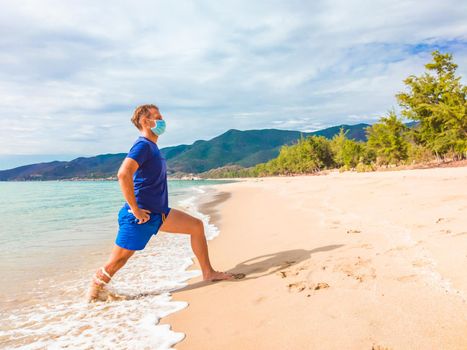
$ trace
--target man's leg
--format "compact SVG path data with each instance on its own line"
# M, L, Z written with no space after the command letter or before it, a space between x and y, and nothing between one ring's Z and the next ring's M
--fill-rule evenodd
M130 257L134 254L135 250L130 250L114 245L112 251L108 260L104 266L105 270L112 276L120 269L124 266Z
M209 258L207 242L205 236L204 229L204 225L201 220L179 210L172 208L160 229L162 231L170 233L180 233L189 234L191 237L191 246L199 262L203 275L203 280L229 280L234 278L233 274L215 271L211 265Z
M130 257L134 254L135 250L130 250L114 245L112 251L108 260L103 267L99 268L96 272L91 283L87 298L89 302L90 301L99 300L99 295L103 290L106 284L110 281L112 276L120 269L124 266Z

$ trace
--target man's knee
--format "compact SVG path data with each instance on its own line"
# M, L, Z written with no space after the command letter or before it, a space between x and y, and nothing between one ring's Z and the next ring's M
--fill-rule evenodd
M193 224L193 228L191 233L193 234L197 234L204 233L204 225L203 221L197 218L195 218Z

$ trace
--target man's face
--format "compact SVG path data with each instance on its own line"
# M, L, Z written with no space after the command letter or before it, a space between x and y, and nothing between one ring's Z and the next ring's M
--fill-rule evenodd
M149 116L145 118L148 127L151 128L155 127L156 123L154 121L163 119L163 118L158 109L153 108L151 109L150 110L150 114Z

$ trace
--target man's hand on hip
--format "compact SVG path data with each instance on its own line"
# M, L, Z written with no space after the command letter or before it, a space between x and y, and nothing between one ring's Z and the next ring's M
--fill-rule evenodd
M150 215L149 214L151 213L150 210L138 208L134 210L127 210L130 212L138 219L138 224L142 224L146 222L150 219Z

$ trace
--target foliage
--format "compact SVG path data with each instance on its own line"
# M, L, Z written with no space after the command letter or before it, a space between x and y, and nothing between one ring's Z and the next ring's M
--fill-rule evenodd
M301 138L297 144L282 146L277 157L249 168L223 170L225 175L256 176L281 175L311 173L325 168L336 167L341 171L354 170L359 172L376 170L376 166L392 166L408 163L420 163L432 161L434 157L459 159L467 157L467 87L463 86L455 73L457 65L453 63L451 54L443 54L435 50L432 54L434 61L425 65L427 72L420 76L409 76L404 82L408 88L408 92L396 94L396 98L402 108L402 116L413 121L405 125L393 110L374 124L366 128L366 142L356 141L354 135L358 135L358 129L352 130L346 125L341 126L338 134L336 127L327 129L321 134L333 139L327 139L317 133L306 138ZM359 140L365 139L361 134ZM350 138L348 132L353 132Z
M375 171L376 169L374 165L372 164L370 164L358 163L355 169L358 172L366 172Z
M311 173L325 168L334 164L329 140L322 136L312 136L300 139L297 144L289 146L282 146L278 157L267 162L255 166L253 173L259 176L263 176L285 174Z
M460 84L461 77L456 77L455 73L458 66L452 61L452 55L448 53L443 54L436 50L432 53L433 61L424 66L429 71L418 77L411 75L404 82L407 86L409 91L395 95L402 109L402 115L412 120L420 122L414 133L415 141L430 150L439 158L451 153L456 158L467 158L467 87Z
M344 132L344 128L341 128L338 134L333 137L330 143L333 154L334 161L337 166L344 166L344 169L348 170L355 167L358 163L362 161L368 159L365 156L365 144L362 142L358 142L353 140L349 140L346 136L347 132Z
M407 149L408 151L408 142L405 135L407 128L397 116L393 110L386 117L382 117L379 122L367 128L367 135L368 139L367 143L367 147L375 153L376 157L376 164L381 165L400 164L408 158Z
M204 178L230 178L245 177L249 177L256 176L252 173L253 168L245 168L241 166L237 165L229 165L227 166L221 167L214 169L198 174L199 177Z
M434 156L432 152L428 149L427 148L413 142L409 142L407 152L408 157L407 159L407 163L411 164L422 163L428 162L433 160Z

